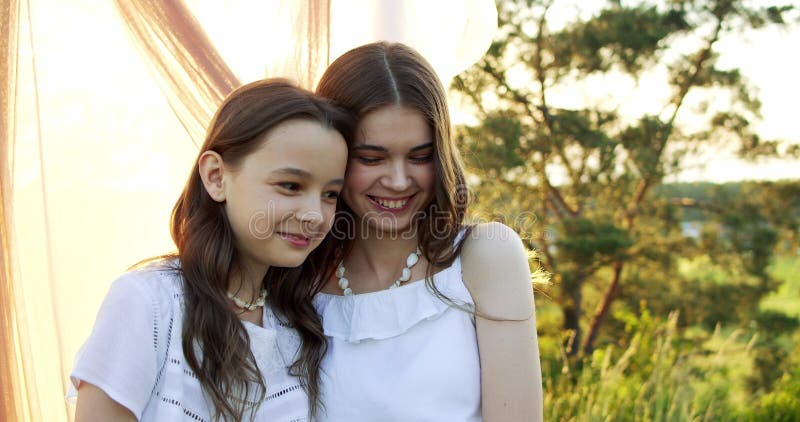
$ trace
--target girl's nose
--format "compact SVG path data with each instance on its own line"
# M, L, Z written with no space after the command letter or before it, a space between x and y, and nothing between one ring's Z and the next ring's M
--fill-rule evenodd
M405 191L411 186L411 179L406 168L405 163L398 163L391 168L389 173L383 177L382 182L384 186L395 191Z

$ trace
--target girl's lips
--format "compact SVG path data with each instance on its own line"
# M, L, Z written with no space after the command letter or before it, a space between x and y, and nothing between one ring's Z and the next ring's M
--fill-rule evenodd
M305 236L288 233L278 232L279 237L280 237L288 243L294 247L299 248L307 248L311 244L311 239Z
M368 198L374 207L378 210L382 212L396 213L400 213L408 209L411 205L413 201L414 195L398 199L390 199L367 195ZM393 203L396 205L393 207L387 206L382 204L381 202L388 203ZM396 206L397 203L400 203L404 201L405 203L401 206Z

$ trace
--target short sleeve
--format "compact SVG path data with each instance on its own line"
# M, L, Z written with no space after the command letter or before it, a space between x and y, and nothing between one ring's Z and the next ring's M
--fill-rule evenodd
M156 271L140 271L125 274L113 283L99 310L92 333L77 354L70 377L72 386L68 399L72 398L81 382L88 382L103 390L109 397L128 409L139 419L150 399L159 371L159 351L165 347L163 337L158 334L163 330L164 313L169 312L168 296L162 301L157 300L159 288L147 279L158 276Z

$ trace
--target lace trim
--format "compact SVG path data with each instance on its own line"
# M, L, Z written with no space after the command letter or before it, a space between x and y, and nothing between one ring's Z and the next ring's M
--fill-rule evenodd
M269 401L280 397L291 392L302 388L301 387L300 385L293 385L291 386L283 389L267 396L266 396L264 402Z
M163 403L167 404L181 408L183 414L191 418L196 421L209 422L209 420L204 418L200 415L184 407L180 401L174 398L162 397L161 400Z

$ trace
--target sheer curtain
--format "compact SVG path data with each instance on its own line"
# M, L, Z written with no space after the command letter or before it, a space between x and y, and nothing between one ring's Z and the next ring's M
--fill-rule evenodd
M206 125L225 96L239 85L239 81L222 58L186 5L181 1L140 0L136 1L116 0L115 3L126 25L143 54L174 113L196 144L202 143Z
M190 168L207 123L220 100L237 85L266 76L286 76L311 89L328 62L355 45L379 39L407 42L431 58L445 80L477 59L488 46L497 22L492 0L442 1L443 6L426 5L429 1L310 0L304 1L117 0L109 3L90 0L5 0L0 7L0 52L3 64L0 121L0 254L0 421L71 421L73 410L63 401L73 357L91 329L97 309L113 279L137 260L174 249L168 233L169 213ZM436 34L417 30L436 24ZM447 14L431 7L449 7Z
M19 1L10 0L0 3L0 61L4 69L0 75L0 226L0 381L0 420L8 421L17 420L24 412L23 391L15 381L21 378L18 371L21 367L17 351L18 325L16 321L15 302L15 291L13 283L13 266L11 229L13 222L11 203L12 145L11 141L14 130L13 112L15 99L12 93L16 83L16 49L18 30Z

